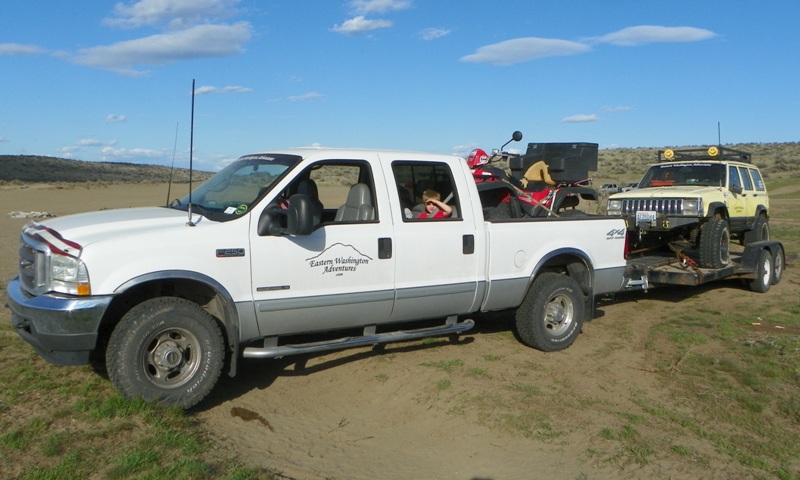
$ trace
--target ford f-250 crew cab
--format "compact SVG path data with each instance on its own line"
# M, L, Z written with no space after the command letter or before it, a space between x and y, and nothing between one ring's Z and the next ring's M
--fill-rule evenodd
M47 361L64 365L103 361L112 382L123 396L189 408L210 393L227 361L234 376L238 357L267 358L440 335L455 335L474 326L469 314L516 308L516 328L523 343L548 352L568 348L593 312L594 296L623 289L625 225L621 218L591 216L563 218L485 218L478 189L463 158L410 152L306 148L248 155L235 161L189 194L165 207L141 208L84 213L27 224L21 233L20 274L7 286L8 302L15 330ZM433 189L451 209L449 218L421 218L415 213L425 191ZM434 325L419 322L439 318ZM342 332L332 341L330 332Z

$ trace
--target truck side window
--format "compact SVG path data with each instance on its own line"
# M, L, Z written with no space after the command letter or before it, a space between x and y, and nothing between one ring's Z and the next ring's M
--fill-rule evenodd
M399 211L404 222L419 221L427 221L419 216L426 217L424 197L433 193L438 194L440 200L450 208L449 216L440 220L462 219L459 200L450 168L446 163L409 161L398 160L391 163L398 196L397 204L394 208ZM432 218L439 218L441 214Z
M743 182L743 186L744 190L753 190L753 185L750 177L748 173L748 169L744 167L739 167L740 176Z
M378 210L374 193L374 185L372 172L367 162L348 160L326 160L315 164L299 175L297 181L290 187L291 193L303 193L310 196L313 202L321 208L321 224L333 223L368 222L378 221Z

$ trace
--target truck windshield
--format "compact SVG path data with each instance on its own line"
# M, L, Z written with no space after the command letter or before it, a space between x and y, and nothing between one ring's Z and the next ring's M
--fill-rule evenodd
M640 183L640 188L675 186L725 186L725 174L724 165L719 163L705 162L694 162L696 163L666 164L653 165L646 173Z
M241 157L202 184L191 193L192 209L212 220L226 220L238 217L248 212L253 205L264 196L279 179L296 164L300 162L301 157L294 155L280 155L258 154ZM187 196L173 202L170 207L187 210L191 198Z

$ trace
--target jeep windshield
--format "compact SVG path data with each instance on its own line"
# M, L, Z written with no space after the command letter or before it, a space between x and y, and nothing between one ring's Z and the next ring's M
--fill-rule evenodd
M695 163L665 164L654 165L646 172L638 188L685 186L710 186L719 187L725 185L725 170L723 164L715 162L693 162Z
M171 202L170 208L187 210L190 202L193 212L199 213L211 220L224 221L240 217L246 213L294 166L301 161L301 157L294 155L278 154L274 155L264 154L256 154L241 157L202 184L189 195Z

